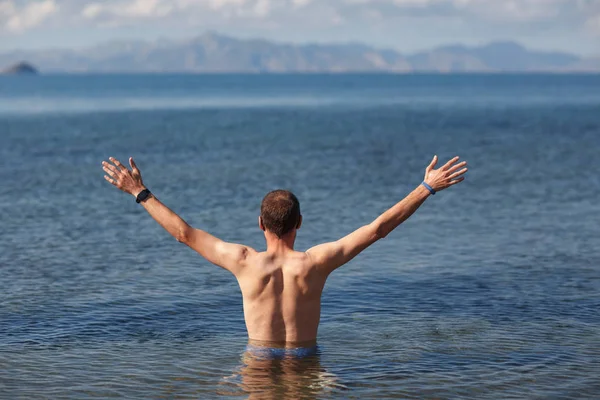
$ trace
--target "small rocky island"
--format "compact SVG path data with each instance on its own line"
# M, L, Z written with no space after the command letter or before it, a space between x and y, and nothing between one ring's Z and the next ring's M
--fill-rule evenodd
M2 74L15 75L35 75L39 73L39 72L35 67L28 63L24 62L19 63L14 65L6 69L1 71Z

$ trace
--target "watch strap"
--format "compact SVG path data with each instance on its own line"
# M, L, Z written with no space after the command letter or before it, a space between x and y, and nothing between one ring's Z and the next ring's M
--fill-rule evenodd
M150 190L146 189L143 189L136 197L136 203L138 203L138 204L144 201L150 197L151 195L151 194Z

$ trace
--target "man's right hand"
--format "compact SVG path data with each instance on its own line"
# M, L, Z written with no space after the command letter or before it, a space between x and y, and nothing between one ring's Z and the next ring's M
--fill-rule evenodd
M438 160L437 154L426 169L424 181L436 191L441 191L464 180L464 175L468 169L466 168L467 162L465 161L458 163L459 157L457 156L450 160L439 169L434 169Z
M142 179L141 173L134 162L133 158L129 158L130 165L132 169L131 171L119 161L112 157L108 158L114 165L105 161L102 162L103 169L107 175L103 176L107 181L119 189L136 197L139 193L145 189Z

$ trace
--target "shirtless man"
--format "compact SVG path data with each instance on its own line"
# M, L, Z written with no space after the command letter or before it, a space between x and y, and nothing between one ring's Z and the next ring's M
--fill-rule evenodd
M295 349L295 355L303 355L306 348L308 352L315 347L320 316L321 296L327 277L336 269L345 264L373 243L383 238L413 214L429 196L462 181L467 170L465 162L458 162L459 156L452 159L438 169L434 169L438 160L435 155L425 172L424 181L405 198L367 225L363 226L339 240L318 245L304 252L294 250L294 242L302 221L298 199L290 191L278 190L268 193L263 200L258 223L265 236L267 248L266 252L259 252L247 246L225 242L202 230L193 228L150 193L143 184L142 176L133 159L129 159L131 170L114 158L102 163L106 180L121 190L134 196L157 222L180 242L190 247L212 263L229 271L236 277L242 292L244 313L250 345L273 352L272 356L284 355L287 349Z

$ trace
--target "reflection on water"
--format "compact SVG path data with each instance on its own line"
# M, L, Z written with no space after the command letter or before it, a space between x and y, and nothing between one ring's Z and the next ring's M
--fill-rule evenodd
M242 355L242 365L237 368L232 375L223 379L220 388L217 393L221 395L235 395L241 392L247 394L249 399L296 399L313 398L345 388L338 380L335 375L327 371L321 363L321 356L319 352L311 356L301 358L290 356L281 358L265 357L248 350Z

